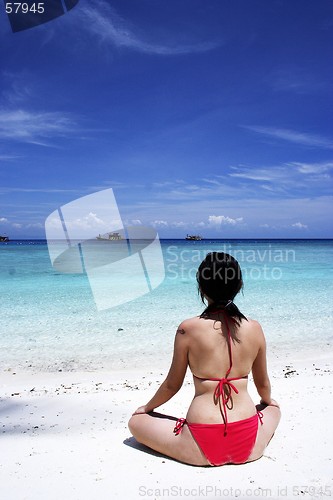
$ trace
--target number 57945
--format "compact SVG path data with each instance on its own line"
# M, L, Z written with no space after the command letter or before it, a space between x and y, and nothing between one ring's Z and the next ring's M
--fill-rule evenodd
M5 7L6 5L6 13L9 14L25 14L30 13L37 14L41 14L45 12L44 2L40 3L34 3L29 6L29 4L27 3L15 2L6 2Z

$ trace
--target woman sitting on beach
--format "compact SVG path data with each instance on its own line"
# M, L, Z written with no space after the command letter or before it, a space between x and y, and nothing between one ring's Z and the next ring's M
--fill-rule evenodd
M260 458L276 429L281 416L278 404L271 397L271 388L267 370L265 337L258 322L246 318L232 301L243 286L241 270L237 261L230 255L220 252L213 252L208 254L199 267L197 274L198 287L201 297L208 305L200 316L183 321L176 332L173 359L168 375L151 400L145 405L138 408L129 420L129 429L137 441L163 454L185 463L202 466L245 463ZM170 400L181 388L188 365L193 375L195 394L185 418L178 419L152 412L158 407ZM255 406L247 391L247 379L251 370L258 393L261 398L260 405Z

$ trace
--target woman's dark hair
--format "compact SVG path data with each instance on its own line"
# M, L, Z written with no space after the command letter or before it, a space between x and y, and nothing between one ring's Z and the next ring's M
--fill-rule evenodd
M198 268L197 275L198 291L201 297L203 304L205 296L213 302L206 307L200 317L207 317L213 312L218 312L225 313L238 327L243 319L248 320L240 311L233 301L234 298L243 287L243 283L241 269L236 259L232 256L223 252L210 252L205 258Z

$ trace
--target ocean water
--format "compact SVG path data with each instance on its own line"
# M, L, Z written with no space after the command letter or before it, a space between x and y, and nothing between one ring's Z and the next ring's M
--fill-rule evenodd
M42 240L0 242L0 272L1 294L0 325L0 369L43 371L114 369L156 366L169 363L176 328L183 319L199 314L204 309L197 292L195 275L199 264L209 251L225 251L235 256L241 264L244 281L244 291L234 300L246 316L257 319L263 326L269 347L273 353L288 353L296 356L301 352L331 350L333 343L333 285L332 281L333 261L333 240L205 240L201 241L161 240L166 276L162 284L149 293L124 304L100 311L96 307L87 276L83 274L64 274L52 267L46 242ZM135 275L132 280L127 278L129 288L134 286Z

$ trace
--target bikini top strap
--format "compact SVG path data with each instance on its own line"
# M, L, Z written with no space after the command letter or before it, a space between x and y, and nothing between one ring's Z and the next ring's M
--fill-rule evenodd
M226 311L223 311L223 315L225 323L227 330L227 341L229 357L229 368L226 373L226 377L224 378L227 378L232 368L232 348L231 350L232 345L232 341L230 328L227 316L225 312Z

